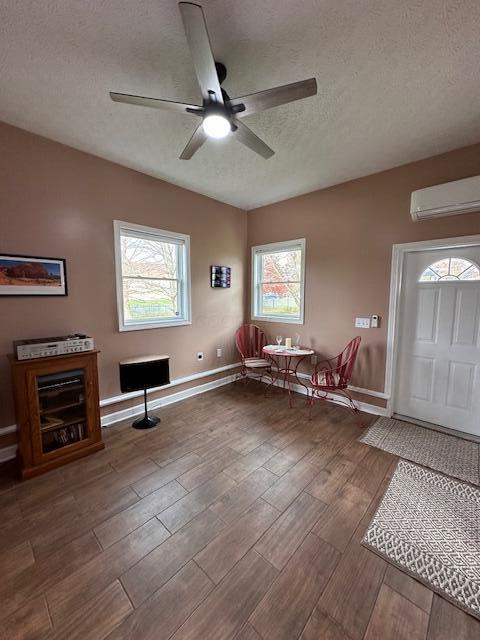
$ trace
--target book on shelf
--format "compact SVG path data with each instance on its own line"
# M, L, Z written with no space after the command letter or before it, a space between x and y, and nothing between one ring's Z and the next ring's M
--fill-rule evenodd
M79 422L57 430L53 432L53 438L55 443L60 446L63 446L77 442L85 438L85 423Z

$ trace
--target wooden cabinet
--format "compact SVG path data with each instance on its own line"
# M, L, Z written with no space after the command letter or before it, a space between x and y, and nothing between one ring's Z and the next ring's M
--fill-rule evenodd
M22 478L28 478L42 473L104 448L101 435L98 386L97 351L21 361L17 361L13 356L9 356L11 366L19 441L18 456Z

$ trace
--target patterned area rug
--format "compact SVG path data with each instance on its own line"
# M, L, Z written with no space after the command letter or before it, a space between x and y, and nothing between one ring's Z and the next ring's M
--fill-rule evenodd
M363 443L379 448L398 456L476 485L480 485L480 444L457 437L394 419L386 418L380 418L370 427L364 436L359 439Z
M385 495L362 541L364 545L474 616L480 619L480 489L434 472L406 461L400 461Z

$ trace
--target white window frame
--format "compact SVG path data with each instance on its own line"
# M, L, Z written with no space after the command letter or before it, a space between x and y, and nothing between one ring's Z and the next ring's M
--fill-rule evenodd
M120 332L186 325L191 325L191 288L190 265L190 236L187 235L122 221L114 220L114 240L118 322ZM179 291L180 313L178 320L169 318L164 321L156 319L148 321L125 321L124 315L122 262L121 257L121 236L123 230L153 236L158 240L173 241L183 247L179 261Z
M271 322L297 324L304 324L305 288L305 252L306 242L304 238L293 240L266 244L252 247L251 252L252 277L251 286L251 318L254 320L259 320ZM262 315L258 312L261 307L260 297L261 295L261 284L260 280L261 268L261 258L264 253L271 253L301 249L300 297L300 317L284 316L274 316Z

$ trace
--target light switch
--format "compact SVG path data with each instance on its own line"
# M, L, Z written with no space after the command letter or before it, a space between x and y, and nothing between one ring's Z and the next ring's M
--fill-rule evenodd
M371 319L368 317L360 318L362 317L357 317L355 320L355 326L356 328L360 328L369 329L371 325Z

